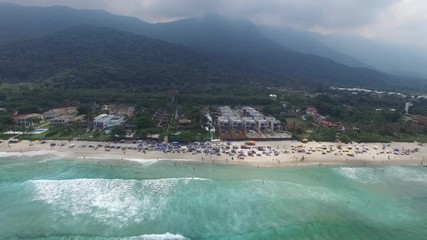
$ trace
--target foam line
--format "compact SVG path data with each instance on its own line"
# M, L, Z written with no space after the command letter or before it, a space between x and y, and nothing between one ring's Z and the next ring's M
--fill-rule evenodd
M41 150L39 151L20 152L0 152L0 158L13 157L32 157L37 156L52 155L56 157L60 157L61 158L69 156L68 154L59 152L52 150Z

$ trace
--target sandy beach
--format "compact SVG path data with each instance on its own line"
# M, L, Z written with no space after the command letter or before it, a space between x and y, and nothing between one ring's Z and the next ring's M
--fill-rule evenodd
M206 143L206 145L191 149L186 145L173 144L163 145L164 150L155 149L161 143L122 143L75 141L35 141L31 142L23 140L17 143L4 142L0 144L0 151L3 155L30 156L50 153L65 157L102 160L102 159L135 160L165 160L190 161L208 163L236 164L263 167L279 167L309 165L326 165L330 164L341 165L426 165L427 147L422 144L397 142L389 143L354 143L350 144L309 142L305 143L294 141L256 142L253 146L243 142L224 142Z

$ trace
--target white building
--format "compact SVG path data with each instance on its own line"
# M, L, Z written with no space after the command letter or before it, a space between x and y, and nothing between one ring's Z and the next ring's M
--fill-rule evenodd
M50 121L50 125L55 126L64 125L68 125L72 123L73 121L77 116L78 112L77 107L68 107L64 108L60 108L52 109L48 111L43 113L44 120L45 119Z
M233 132L238 133L242 131L242 120L241 120L236 117L230 117L229 120L230 120Z
M32 126L37 123L41 121L43 121L43 116L42 114L38 114L32 113L34 114L26 114L14 116L14 120L16 124L16 125L25 127Z
M223 107L219 107L219 110L222 116L228 116L226 117L236 116L236 114L229 106L225 106Z
M251 107L244 107L243 110L243 115L247 117L259 118L263 118L264 116L264 115L255 109Z
M242 118L243 124L243 125L246 131L251 130L255 130L256 125L256 121L250 117L244 117Z
M124 120L123 116L118 116L105 114L101 114L94 118L94 119L93 123L95 128L108 128L116 126L123 124Z
M268 128L268 121L265 119L260 118L256 119L257 126L259 130L264 131Z
M223 116L219 116L221 117L218 117L218 124L220 132L227 132L228 130L229 125L229 121L227 117Z
M50 119L50 125L55 126L62 125L66 125L70 124L71 120L69 117L65 116L60 116L56 117L52 119Z
M410 102L406 102L405 107L405 114L408 115L409 113L409 108L414 105Z
M48 120L60 117L61 116L73 116L73 117L77 116L78 112L77 108L75 107L69 107L65 108L60 108L52 109L48 111L43 113L43 115L44 119Z
M243 115L247 117L251 117L253 112L257 111L254 109L254 108L246 106L247 107L243 107L242 109L243 111Z
M266 119L268 122L268 128L273 131L277 131L281 130L281 122L275 118L273 117L267 117Z
M276 119L275 117L267 117L254 108L252 107L246 106L237 111L232 109L228 106L224 106L219 108L220 115L216 121L220 132L223 133L230 131L230 132L239 133L248 132L250 133L256 130L259 131L282 131L283 129L281 121Z

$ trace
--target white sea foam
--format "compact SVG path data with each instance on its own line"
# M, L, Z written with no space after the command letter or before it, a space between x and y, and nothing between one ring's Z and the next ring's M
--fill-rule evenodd
M149 166L158 162L160 160L156 159L149 159L131 158L126 158L120 157L120 158L116 156L113 157L109 155L97 155L99 156L81 157L79 158L81 159L85 158L83 159L101 160L122 160L126 161L137 162L145 166Z
M145 166L149 166L158 162L158 160L156 159L138 159L128 158L124 158L126 159L122 159L128 161L137 162Z
M384 169L384 173L389 177L395 179L411 182L426 182L427 184L427 174L424 173L426 172L421 172L411 168L394 166L392 167L388 167Z
M20 152L0 152L0 158L11 157L26 157L45 156L51 156L59 158L63 158L69 156L67 153L60 152L52 150L42 150L38 151Z
M189 239L179 234L173 234L168 232L164 234L149 234L138 236L127 238L130 240L182 240Z
M84 179L62 180L32 180L28 181L34 186L34 193L33 200L43 202L50 205L55 211L64 216L71 215L77 217L84 215L92 217L100 222L116 226L119 221L124 225L131 223L137 223L149 220L153 220L161 215L169 202L171 194L178 184L187 184L191 181L207 180L206 179L186 178L167 178L165 179L156 179L139 181L135 180L109 179Z
M356 167L339 167L341 168L336 168L337 172L341 174L346 177L361 183L378 183L379 179L376 175L376 173L377 175L379 170L374 168Z
M410 168L395 166L387 167L381 169L377 168L355 167L346 167L336 168L337 172L353 180L363 183L378 183L383 182L386 180L396 180L414 182L427 182L427 176L423 173Z

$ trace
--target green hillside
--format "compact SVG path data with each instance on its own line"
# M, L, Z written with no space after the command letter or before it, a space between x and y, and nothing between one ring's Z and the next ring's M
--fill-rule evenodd
M7 45L0 49L0 81L5 82L36 82L63 88L73 88L126 87L137 85L196 82L216 82L227 81L232 75L211 61L206 57L187 48L148 38L137 35L111 29L87 26L74 27L56 34L33 40L27 40Z

